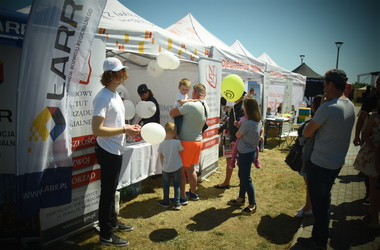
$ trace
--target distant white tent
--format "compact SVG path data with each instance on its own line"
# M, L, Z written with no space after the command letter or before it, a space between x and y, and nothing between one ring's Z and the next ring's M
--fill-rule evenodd
M223 73L224 75L231 74L236 74L240 76L245 80L249 78L262 82L263 75L265 68L265 64L254 57L246 54L237 52L228 46L205 28L189 13L183 18L167 28L166 30L192 41L201 43L207 46L211 46L211 52L210 57L222 61Z
M269 55L264 52L264 53L257 58L266 62L266 71L270 72L270 81L271 83L269 91L270 93L273 92L277 94L273 96L270 106L276 110L278 106L283 100L283 95L285 87L285 83L287 78L291 78L293 81L293 86L292 105L294 105L295 109L298 110L299 103L303 100L306 84L306 77L302 75L285 69L281 67L271 59ZM274 85L280 86L275 88Z
M258 59L263 61L266 62L266 71L269 71L271 75L271 81L281 82L285 82L286 78L292 78L294 83L295 84L299 85L303 85L305 88L306 82L306 77L302 75L285 69L281 67L275 62L264 52L263 54L258 57Z
M242 54L246 55L248 57L256 59L254 60L259 60L263 62L266 62L262 60L258 58L257 58L250 53L241 43L239 40L235 40L235 41L230 47L230 48L239 53Z
M275 66L281 67L265 52L261 54L258 58L260 60Z

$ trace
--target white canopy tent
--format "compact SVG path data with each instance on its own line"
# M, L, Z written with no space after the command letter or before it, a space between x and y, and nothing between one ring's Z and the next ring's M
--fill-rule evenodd
M187 78L193 83L198 82L198 68L197 61L201 58L207 58L211 48L201 43L188 40L159 27L139 16L116 0L108 0L107 4L100 21L98 32L95 36L104 40L106 45L107 56L114 56L119 58L123 63L129 67L128 73L130 77L124 84L131 96L131 101L136 104L141 100L137 93L137 89L139 85L145 83L152 92L160 105L161 115L161 124L163 125L170 120L169 112L174 103L179 81L183 78ZM180 59L181 63L179 68L175 70L165 70L159 77L152 77L147 72L147 67L151 60L156 59L160 52L166 50L174 54Z
M207 47L211 46L211 53L209 57L222 61L223 73L224 76L231 74L237 74L244 80L251 79L259 81L257 82L262 82L263 75L265 68L265 63L258 60L253 56L249 56L243 53L236 52L206 29L189 13L183 18L167 28L165 29L188 40L201 43Z
M220 87L222 71L220 65L221 63L209 58L211 46L179 36L159 27L139 16L120 3L116 0L108 0L99 24L98 32L95 37L103 39L106 45L107 56L114 56L119 58L128 68L129 79L124 84L130 94L131 101L136 105L141 99L137 93L137 89L140 84L146 84L153 93L160 107L160 123L164 126L166 122L173 120L169 114L170 110L174 107L178 90L178 83L183 78L189 79L192 84L199 83L203 83L206 87L207 92L206 101L210 107L213 107L207 115L209 128L203 135L204 146L201 155L199 170L201 178L205 178L216 169L217 164L219 137L217 133L220 101ZM177 56L180 60L180 64L178 68L174 69L165 69L163 73L154 77L148 74L147 67L150 62L155 59L164 51L168 51ZM205 64L210 65L212 61L218 64L213 71L215 82L209 82L205 83L205 73L206 69Z
M196 61L202 57L208 57L210 48L201 43L187 40L171 33L142 18L133 12L116 0L108 0L107 4L100 22L97 36L105 38L106 46L107 50L119 51L118 54L124 54L120 52L132 53L151 58L156 57L162 50L167 50L177 55L181 60ZM130 54L124 53L127 60Z
M275 66L281 67L265 52L263 52L259 57L260 60Z
M292 103L294 106L295 110L298 110L299 103L303 100L306 84L306 77L301 75L297 73L292 72L281 67L265 52L257 58L265 62L266 62L266 71L270 72L270 81L271 83L269 87L268 106L276 110L279 104L283 102L286 78L290 78L293 80Z

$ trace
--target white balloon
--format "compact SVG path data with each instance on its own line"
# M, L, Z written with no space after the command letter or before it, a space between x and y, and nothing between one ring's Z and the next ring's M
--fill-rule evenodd
M143 118L149 118L153 116L156 112L156 105L151 101L145 101L142 106L141 110L140 110L142 119Z
M166 137L166 133L164 127L157 123L153 122L152 122L145 125L141 128L141 132L140 132L143 139L147 142L151 144L158 144L162 142L165 138Z
M173 66L169 69L174 70L178 68L180 64L180 61L178 57L173 55L175 59L174 62Z
M157 58L157 62L160 67L164 69L169 69L174 65L175 61L175 57L171 52L167 51L164 51L160 53Z
M158 61L153 60L148 64L147 68L148 74L153 77L157 77L161 75L163 73L164 69L159 66L157 62Z
M137 103L136 108L136 114L141 117L142 117L142 112L145 101L139 101L141 102Z
M125 119L128 120L132 119L134 117L135 113L135 107L133 103L131 102L133 101L128 100L124 100L123 102L125 109Z

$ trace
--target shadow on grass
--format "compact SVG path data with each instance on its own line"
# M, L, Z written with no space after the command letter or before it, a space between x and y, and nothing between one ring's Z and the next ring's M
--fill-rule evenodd
M231 206L226 208L221 209L217 209L213 207L201 212L197 214L191 218L195 223L190 224L186 226L187 229L191 231L208 231L220 225L224 222L233 217L240 216L242 215L240 214L233 214L234 211L238 209L240 210L242 208L235 206L236 207Z
M295 234L299 228L302 222L302 220L283 214L278 215L280 216L273 218L268 215L262 217L257 229L258 234L262 237L266 238L271 242L278 245L289 244L287 243L291 242ZM286 228L283 227L279 225L286 225Z
M151 241L156 242L163 242L171 240L178 236L178 231L173 228L169 228L167 229L157 229L150 233L149 237Z
M119 216L125 219L132 218L134 219L139 218L150 218L162 212L168 210L158 206L157 202L158 203L159 199L155 198L151 198L153 199L148 199L143 201L139 201L133 202L127 206L120 210L120 214Z

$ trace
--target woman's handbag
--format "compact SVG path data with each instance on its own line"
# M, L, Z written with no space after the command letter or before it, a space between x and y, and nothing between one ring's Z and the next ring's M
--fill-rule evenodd
M302 146L299 150L295 144L293 144L288 155L287 155L285 159L285 163L293 170L299 172L301 171L302 165Z

